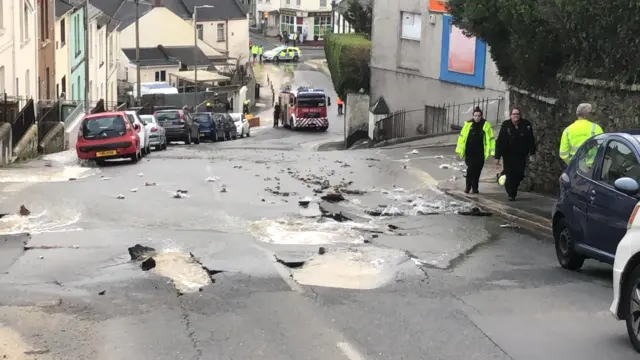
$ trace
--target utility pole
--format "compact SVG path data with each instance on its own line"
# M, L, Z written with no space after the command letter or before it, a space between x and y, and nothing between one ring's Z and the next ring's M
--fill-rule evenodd
M197 58L198 50L198 44L197 39L198 41L197 30L197 8L215 8L211 5L201 5L199 6L194 6L193 16L194 38L194 50L193 54L194 58L193 57L194 67L194 81L195 85L194 96L194 111L197 111L198 101L198 79L197 75L198 69L198 56Z
M193 18L194 34L194 49L193 53L194 59L193 57L194 65L194 111L198 112L197 111L198 103L198 80L197 73L198 69L197 56L198 43L197 42L197 12L198 6L194 6Z
M85 77L84 85L85 89L84 94L84 106L85 112L90 112L89 105L90 84L89 73L89 0L85 0L84 7L84 31L85 29L84 38L84 65L85 69L84 73Z
M136 77L137 81L136 94L137 105L142 107L141 100L141 86L140 63L140 57L139 34L139 0L135 0L136 15L135 20L136 54Z

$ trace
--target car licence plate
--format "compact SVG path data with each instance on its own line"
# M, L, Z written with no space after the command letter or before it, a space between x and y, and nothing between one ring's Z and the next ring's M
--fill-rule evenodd
M111 150L107 151L100 151L96 152L96 156L98 157L102 157L116 155L117 153L117 151L115 150Z

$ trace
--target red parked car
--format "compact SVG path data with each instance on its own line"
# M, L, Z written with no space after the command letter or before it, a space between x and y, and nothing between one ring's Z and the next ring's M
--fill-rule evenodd
M142 158L142 153L139 135L136 133L140 125L132 123L124 112L104 112L85 116L79 128L76 149L78 158L84 160L95 160L100 164L109 159L129 158L135 163Z

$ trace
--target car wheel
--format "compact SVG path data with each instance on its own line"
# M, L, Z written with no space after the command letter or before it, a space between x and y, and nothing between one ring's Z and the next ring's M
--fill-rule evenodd
M573 270L577 270L581 268L586 258L575 251L575 242L572 238L565 218L561 218L556 223L553 230L557 258L561 266L566 269Z
M231 138L231 137L230 133L225 133L225 140L230 140Z
M150 144L147 148L147 153L148 155L151 154L152 150Z
M276 55L273 59L274 62L278 62L279 61L279 57L277 56Z
M135 154L130 157L131 161L133 164L137 163L140 159L141 158L141 154L138 152L135 153Z
M163 144L161 146L161 150L166 150L168 146L168 143L166 138L165 137Z
M243 128L239 137L242 138L244 138L244 130Z
M194 143L197 145L198 143L199 145L201 141L199 133L198 134Z
M246 136L249 137L250 137L250 129L249 129Z
M298 56L294 56L293 59L294 62L296 62L300 59L299 58Z
M630 341L637 352L640 352L640 266L637 266L631 273L622 288L622 295L624 310L627 331Z
M105 160L96 160L96 165L100 167L105 166L106 163Z
M185 144L188 145L190 145L192 141L190 140L192 140L191 133L189 132L185 140Z

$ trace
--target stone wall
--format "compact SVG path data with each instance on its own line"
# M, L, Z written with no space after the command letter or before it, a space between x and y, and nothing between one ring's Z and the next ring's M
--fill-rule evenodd
M348 148L356 141L364 138L368 138L369 130L369 108L370 100L369 95L360 93L349 93L345 103L344 116L346 124L346 135L345 133L346 147Z
M39 144L40 152L44 154L48 154L63 151L65 148L65 129L62 122L58 124L45 135L43 139Z
M12 141L12 131L10 123L3 123L0 127L0 166L4 166L10 164L12 161L13 154Z
M558 154L561 134L565 127L571 124L576 118L575 111L578 104L585 102L591 103L595 109L595 114L592 120L600 125L607 132L633 128L637 128L640 123L640 90L633 87L627 87L623 90L619 85L616 89L608 84L595 80L578 79L569 81L563 81L561 90L555 91L548 97L535 96L522 91L514 90L510 92L510 105L520 107L524 117L532 122L538 143L536 160L529 167L527 176L522 186L524 190L530 190L558 194L558 180L562 170L561 161Z
M30 159L36 157L38 154L38 129L37 125L32 125L23 136L14 149L14 153L17 161L22 161Z

